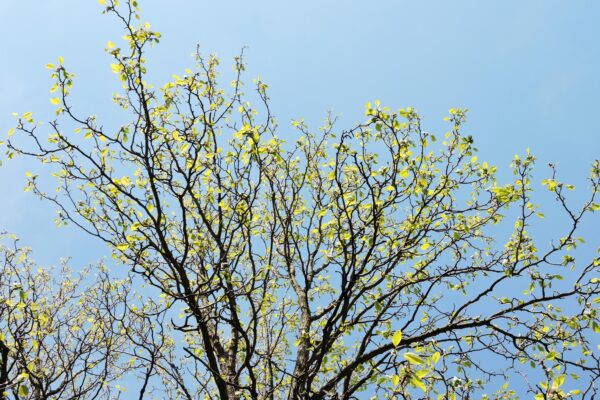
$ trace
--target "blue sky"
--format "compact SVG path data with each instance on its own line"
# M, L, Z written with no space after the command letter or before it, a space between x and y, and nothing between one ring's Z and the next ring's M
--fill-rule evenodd
M192 64L191 54L197 45L222 57L224 71L230 71L231 58L247 45L248 81L259 75L270 85L273 109L281 123L283 136L288 130L287 120L303 117L316 127L329 109L340 116L340 128L362 121L364 102L379 99L394 109L411 105L423 114L426 129L442 134L446 128L442 119L450 107L467 107L471 110L467 131L475 136L481 158L506 168L512 156L528 147L538 156L542 176L547 162L558 162L562 175L581 183L592 161L600 156L600 135L597 119L600 103L599 1L390 1L316 1L290 2L273 0L208 2L195 0L147 1L142 2L144 19L163 34L162 44L148 55L157 85ZM83 112L111 120L110 94L118 88L103 49L108 40L118 41L121 33L114 20L100 14L101 7L96 1L66 0L1 0L0 49L0 131L5 132L12 126L11 112L33 111L39 119L52 118L48 89L52 85L44 65L63 55L69 68L77 77L74 93ZM107 249L72 229L55 230L51 207L22 192L24 170L30 168L21 161L6 163L0 170L2 186L0 228L17 233L25 243L34 246L39 259L51 261L69 254L85 264L98 258Z
M157 85L193 65L191 54L199 43L204 52L220 55L224 71L230 71L231 59L246 45L247 82L258 75L269 84L273 112L279 118L282 136L295 133L286 122L303 117L316 128L328 109L340 116L340 129L363 120L365 102L377 99L394 109L413 105L423 116L426 129L442 135L448 127L442 120L450 107L466 107L471 110L466 132L473 135L480 150L479 159L498 165L501 177L510 178L508 164L515 153L523 153L528 146L539 158L540 179L547 174L546 163L557 162L562 177L580 184L572 199L580 201L585 191L584 179L593 160L600 157L600 45L600 1L514 1L368 1L314 0L291 2L278 0L257 1L147 0L142 2L143 18L164 35L160 46L148 54L154 81ZM12 112L32 111L41 120L51 119L53 106L49 103L51 81L44 65L63 56L69 69L77 75L73 96L83 114L97 113L105 122L114 117L110 96L119 86L109 68L110 58L102 51L108 39L117 42L121 35L120 27L110 18L100 14L101 6L94 0L0 0L0 133L13 126ZM0 166L0 229L16 233L42 263L56 263L59 257L71 256L76 265L87 264L108 253L106 246L74 229L58 229L53 226L54 208L23 192L25 171L35 168L22 159ZM561 219L548 206L546 227L559 227ZM599 233L591 222L584 230L590 236Z

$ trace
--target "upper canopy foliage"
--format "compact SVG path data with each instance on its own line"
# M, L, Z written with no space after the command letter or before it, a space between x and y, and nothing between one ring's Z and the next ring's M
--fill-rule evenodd
M105 10L123 22L125 43L121 48L110 41L107 48L124 90L113 99L131 118L115 130L105 129L95 116L80 117L70 99L74 76L63 63L48 65L55 83L52 90L59 120L50 123L48 141L37 132L44 128L28 113L18 115L17 134L7 141L7 156L26 155L56 167L57 191L43 189L48 180L29 174L27 189L58 206L58 225L70 223L111 245L114 257L158 290L161 298L136 311L176 339L164 345L165 333L148 336L143 360L141 397L248 399L455 398L518 398L562 399L580 394L593 399L599 370L597 351L590 345L598 328L599 257L575 258L581 220L600 206L595 202L600 184L600 167L596 161L589 176L590 196L576 208L565 199L570 186L559 182L555 174L545 182L569 222L550 244L538 244L527 231L542 214L533 201L532 172L535 159L531 154L513 160L514 181L498 185L495 167L478 160L472 137L461 134L466 110L450 109L449 131L438 139L423 129L418 113L410 107L394 112L378 103L366 105L366 122L339 133L331 116L317 133L300 121L292 123L299 134L282 134L270 113L266 83L255 81L255 94L245 95L241 75L245 67L241 56L235 60L236 77L228 89L217 84L218 58L196 56L196 67L157 89L146 81L145 49L159 42L160 35L141 23L136 2L105 1ZM11 357L21 337L2 336L0 342ZM504 243L499 239L509 226L512 232ZM68 133L58 121L77 126ZM257 99L260 107L250 105L250 97Z

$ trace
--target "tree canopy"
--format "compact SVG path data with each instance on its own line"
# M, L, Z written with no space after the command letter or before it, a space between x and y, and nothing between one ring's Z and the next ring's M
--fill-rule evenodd
M146 50L159 43L160 34L141 21L137 1L100 0L105 12L120 20L126 33L122 45L109 42L106 48L123 89L112 98L128 117L117 129L106 128L96 116L80 116L71 93L75 77L63 60L47 66L54 81L52 90L57 119L43 126L29 112L17 115L17 124L5 143L7 157L26 156L52 166L56 185L49 189L47 178L28 173L26 189L58 207L57 225L71 224L111 246L113 258L132 273L124 282L112 278L103 266L91 266L99 281L79 295L79 284L66 274L49 281L46 272L34 272L22 248L4 248L0 304L1 398L110 398L123 395L113 387L129 374L140 378L128 390L140 398L273 399L435 398L538 399L594 398L600 369L597 344L600 284L598 256L578 255L581 222L599 209L600 164L594 161L588 177L589 195L581 205L567 201L572 186L559 180L556 170L543 183L568 221L550 243L539 243L529 232L543 215L534 198L533 168L536 158L529 152L512 160L513 181L498 183L496 167L479 160L472 136L462 134L467 110L451 109L447 118L448 132L437 136L424 129L418 112L410 107L394 111L376 102L367 104L363 123L339 131L333 115L316 131L300 120L293 122L294 133L278 125L270 111L267 85L258 78L249 94L243 82L243 54L234 60L235 78L229 87L218 84L219 59L196 53L195 66L160 87L148 82ZM136 278L142 295L134 293Z

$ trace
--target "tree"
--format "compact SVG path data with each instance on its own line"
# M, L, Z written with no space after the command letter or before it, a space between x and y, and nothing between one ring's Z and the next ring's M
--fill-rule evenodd
M118 310L122 305L123 297L113 295L114 289L102 267L98 267L98 281L81 292L83 281L87 275L85 271L76 277L64 262L60 269L39 269L29 258L29 249L18 247L14 238L9 246L1 245L0 288L0 399L8 399L11 392L14 399L87 398L96 398L110 395L112 387L103 384L113 382L120 373L117 354L124 351L124 341L107 310Z
M173 357L182 356L187 368L156 370L176 398L262 399L435 398L516 398L518 394L543 399L595 396L600 364L591 344L598 327L599 257L578 257L579 227L586 216L599 209L600 166L596 160L589 175L590 196L578 208L566 200L572 186L560 182L555 172L543 182L570 223L550 244L540 246L528 232L542 214L533 199L532 173L535 157L528 153L510 164L516 179L506 184L498 184L495 167L477 159L472 137L461 133L467 110L450 109L450 130L441 141L422 128L420 116L411 107L395 112L376 103L366 107L366 122L339 133L331 116L316 134L301 121L294 122L297 138L284 140L270 111L266 83L256 79L254 93L244 94L242 56L235 59L236 77L229 90L218 86L218 58L195 55L197 67L156 90L146 79L146 49L158 43L161 35L140 21L137 2L106 0L103 9L124 23L124 47L109 42L107 50L114 60L111 67L121 80L123 91L112 98L131 118L116 129L104 128L95 116L79 117L71 100L73 75L62 62L51 66L58 120L51 122L47 143L38 133L41 128L29 112L18 116L17 137L7 140L7 156L27 155L56 167L57 192L44 190L44 180L30 174L26 188L58 207L57 225L72 224L112 246L113 256L160 293L168 316L183 306L182 318L166 323L179 333ZM513 232L505 243L498 239L509 224ZM512 387L519 374L525 375L519 390ZM58 121L73 125L74 133L67 133ZM247 99L260 103L262 115Z
M161 392L172 398L176 397L176 389L181 383L181 368L185 367L185 360L179 360L174 353L174 341L165 321L164 306L136 293L132 288L136 285L131 276L116 280L102 263L88 268L75 275L66 260L62 260L60 268L42 268L30 259L30 248L18 246L18 239L13 235L3 234L1 238L9 243L0 245L0 354L0 399L83 399L120 398L126 389L122 385L123 376L137 377L140 383L139 398L143 398L155 390L149 380L158 376L161 380Z

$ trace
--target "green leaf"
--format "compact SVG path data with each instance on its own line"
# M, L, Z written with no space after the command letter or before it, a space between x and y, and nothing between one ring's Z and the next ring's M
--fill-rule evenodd
M406 353L402 356L412 364L417 365L423 364L424 362L424 360L419 356L413 353Z
M565 375L558 375L554 380L552 384L552 388L555 389L556 389L563 385L565 380Z
M426 392L427 389L425 385L422 380L421 380L416 376L412 376L410 382L415 386L419 388L423 391Z
M29 390L27 386L23 385L20 385L18 390L19 396L25 397L29 394Z
M402 339L402 332L403 331L399 330L394 333L392 340L393 345L397 347L401 341Z
M428 371L426 370L417 370L419 371L415 371L415 376L419 378L419 379L423 379L428 373Z
M121 73L121 72L123 69L122 65L118 64L111 64L111 69L113 72L113 73L117 74Z

